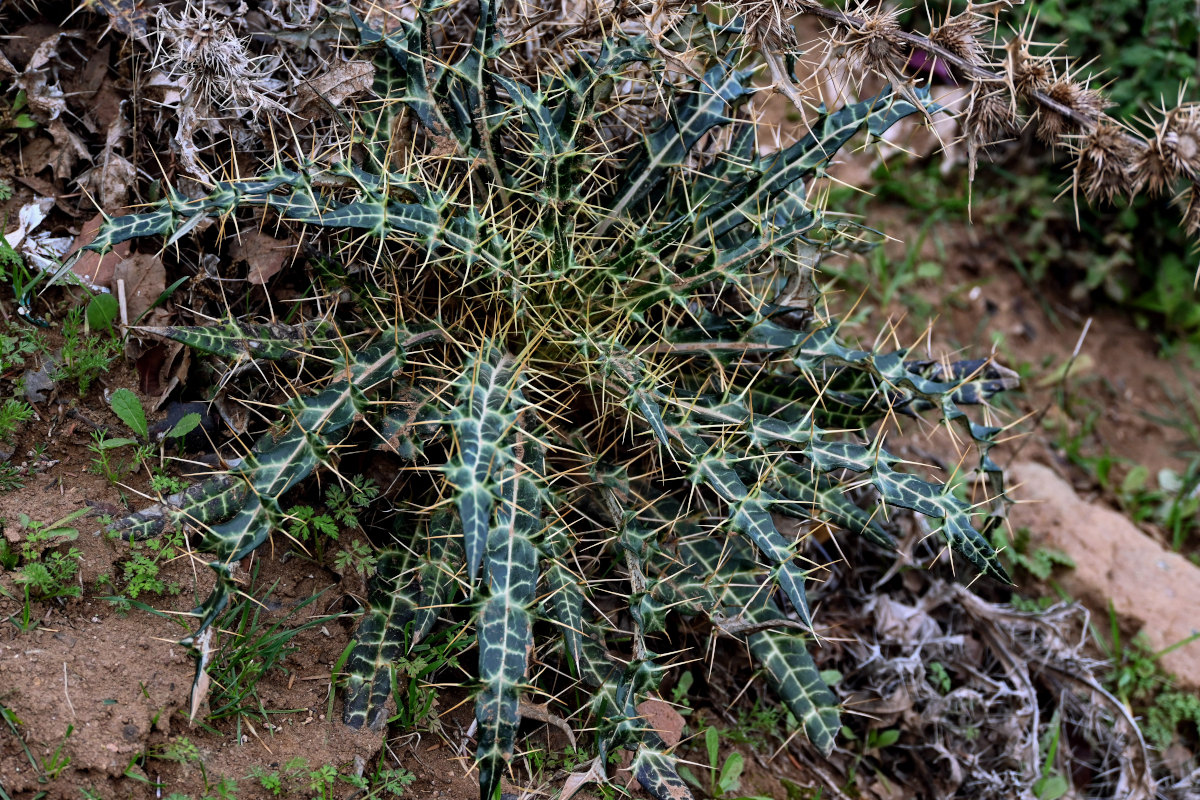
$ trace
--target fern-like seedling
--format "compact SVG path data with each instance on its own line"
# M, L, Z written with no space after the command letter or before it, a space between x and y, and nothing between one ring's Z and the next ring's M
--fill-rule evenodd
M1012 374L985 360L952 364L909 360L906 353L860 350L841 341L837 324L797 301L791 282L847 237L847 222L826 216L813 189L833 156L855 136L877 137L907 115L936 110L922 90L891 91L823 112L796 144L764 156L746 101L755 90L749 41L738 20L718 24L696 10L665 35L635 35L616 27L533 76L518 71L497 28L497 6L482 0L467 43L445 44L438 3L431 0L387 35L355 19L363 53L376 63L375 95L349 111L354 144L327 160L275 165L259 178L219 183L202 199L173 194L147 211L106 221L92 249L147 235L178 241L205 220L255 206L290 224L353 232L359 252L374 253L376 289L356 318L294 328L227 320L212 328L169 327L155 332L242 367L304 357L307 374L328 365L322 389L290 398L274 427L236 467L117 525L131 536L147 537L176 522L196 528L220 580L198 612L199 633L212 624L233 591L233 564L288 527L282 497L304 478L358 448L390 452L394 540L383 543L349 664L344 719L351 727L380 727L392 687L390 665L448 617L473 620L477 646L475 717L481 798L495 798L514 754L522 709L534 699L585 728L601 776L615 748L632 749L635 776L657 799L688 797L669 748L638 711L673 664L690 658L665 631L706 621L744 644L814 745L828 754L840 727L839 708L809 655L820 629L806 596L817 566L783 517L842 528L888 547L888 507L925 514L948 549L993 579L1009 579L979 525L984 513L941 484L904 470L873 430L883 418L933 409L980 445L980 475L999 479L986 451L999 430L970 420L961 408L1013 385ZM870 512L852 502L851 489L868 488L878 503Z

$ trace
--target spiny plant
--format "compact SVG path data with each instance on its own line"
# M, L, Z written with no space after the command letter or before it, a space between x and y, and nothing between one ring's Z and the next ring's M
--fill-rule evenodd
M689 797L669 748L640 712L673 666L700 656L669 632L702 625L744 643L814 745L828 754L839 729L839 708L808 653L817 639L806 590L821 568L805 554L806 535L823 526L846 529L887 548L889 507L929 516L945 547L994 580L1009 580L985 534L1002 486L988 451L1000 429L972 421L962 409L1014 384L1012 373L988 361L935 362L845 343L819 304L814 272L822 256L858 237L858 227L822 209L822 176L832 157L860 132L873 140L903 117L937 110L922 88L893 89L822 112L799 142L764 156L749 106L759 57L741 19L717 22L704 8L680 12L668 29L630 32L619 26L581 38L553 65L525 65L498 30L498 5L482 0L461 37L438 0L428 0L386 34L349 15L376 72L373 94L345 114L350 135L319 157L276 163L257 178L219 182L198 199L176 191L141 213L107 220L91 248L101 251L133 238L160 236L174 243L212 218L264 208L285 223L331 229L325 259L369 261L352 310L294 326L229 317L212 326L141 329L213 355L234 375L273 369L288 393L277 422L234 467L113 526L139 540L180 524L196 528L218 579L189 644L211 627L236 591L236 563L289 527L284 496L319 468L350 486L347 455L375 449L394 473L384 493L394 532L379 554L348 666L344 721L354 728L383 726L394 679L389 665L430 634L440 617L473 620L478 657L475 695L481 798L497 797L530 701L539 700L586 732L595 761L581 776L603 780L611 753L628 747L638 781L658 799ZM902 470L879 433L886 418L933 409L978 445L980 503L963 501L950 487ZM870 512L854 503L857 489L878 500Z
M831 65L843 81L860 83L870 75L891 81L902 95L909 96L929 72L943 70L967 91L967 109L957 118L968 150L969 171L973 180L978 154L985 148L1031 128L1041 143L1064 148L1074 156L1070 187L1076 199L1081 192L1089 202L1106 202L1139 196L1174 196L1183 208L1183 227L1192 238L1200 234L1200 105L1185 102L1183 87L1174 104L1160 97L1160 107L1146 112L1144 120L1116 119L1104 113L1112 104L1084 67L1061 55L1061 44L1042 44L1033 39L1033 13L1007 39L999 34L1000 13L1022 4L1022 0L968 1L960 12L950 7L932 21L928 34L904 29L899 22L902 8L862 1L847 10L831 8L819 0L736 0L731 4L744 16L746 27L771 68L776 86L802 108L806 103L787 64L800 53L789 20L796 15L813 15L826 27L817 42L821 68L812 72L811 79L824 80Z

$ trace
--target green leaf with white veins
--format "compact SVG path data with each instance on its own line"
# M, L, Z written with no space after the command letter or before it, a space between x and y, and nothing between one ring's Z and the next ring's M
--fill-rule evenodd
M510 434L516 420L516 410L521 398L515 383L518 375L513 359L508 356L479 357L469 360L458 379L458 404L448 422L453 431L457 452L445 469L447 479L454 488L462 526L468 578L474 582L483 558L496 494L495 474L512 461Z
M775 578L792 603L804 624L811 627L812 621L805 589L806 572L795 563L795 557L785 538L778 530L768 508L768 502L750 490L720 452L712 452L702 439L684 423L674 426L673 434L689 456L695 476L709 486L728 503L730 523L733 529L747 536L764 556L777 566L774 571Z
M477 760L480 771L481 799L489 800L498 788L503 771L511 758L520 717L518 707L527 667L528 654L533 647L531 610L536 597L537 571L537 551L535 540L541 531L542 491L540 485L544 468L538 447L530 440L522 443L526 454L524 461L507 465L499 475L500 497L488 535L484 563L488 589L478 618L479 675L482 688L476 698L475 711L478 728Z
M420 558L411 558L407 552L387 551L380 555L375 576L368 582L367 608L355 634L355 645L346 662L347 692L343 715L344 722L352 728L378 730L386 721L386 705L393 688L392 663L422 641L436 622L438 611L450 597L461 554L451 535L453 513L439 510L429 522L427 535L428 553Z

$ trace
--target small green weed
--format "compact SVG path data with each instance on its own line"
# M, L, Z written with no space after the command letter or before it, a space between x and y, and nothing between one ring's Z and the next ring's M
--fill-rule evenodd
M428 681L431 675L445 669L460 669L458 659L461 653L471 645L466 626L459 624L437 632L422 642L401 649L407 656L397 658L393 663L393 695L396 702L396 714L387 721L397 724L405 730L429 728L437 720L434 705L437 695L436 686Z
M39 124L35 118L29 114L27 93L23 88L17 91L12 101L0 105L0 130L4 131L3 140L8 141L15 137L20 131L36 128ZM8 191L10 197L12 189L10 185Z
M734 743L754 745L785 736L790 713L784 706L756 700L751 707L741 707L737 709L737 723L723 732L724 736Z
M0 375L14 376L24 365L25 359L44 347L44 341L38 333L28 326L23 327L3 326L0 330ZM31 405L18 397L9 397L0 404L0 441L11 445L21 425L34 418L35 412ZM24 486L18 469L6 463L0 466L0 490L7 491ZM0 248L0 282L4 279L6 258L3 244Z
M346 528L353 528L359 526L358 514L369 506L379 494L379 489L373 481L362 476L353 476L348 490L340 485L331 486L327 491L325 497L326 503L334 518Z
M1157 476L1157 487L1151 486L1149 469L1137 464L1128 472L1115 493L1121 506L1135 522L1153 524L1163 528L1174 551L1179 552L1200 528L1200 458L1191 462L1183 473L1168 469L1160 470Z
M321 537L327 537L336 541L340 534L340 529L329 514L322 513L318 514L313 507L305 505L298 505L290 508L287 513L289 520L289 534L298 541L304 543L312 541L317 552L318 560L323 554L323 545Z
M6 282L12 272L24 267L24 259L7 241L0 237L0 281ZM11 187L4 186L11 191Z
M149 445L141 445L135 439L120 437L110 439L104 431L99 430L92 433L92 443L87 447L94 455L88 471L103 477L112 485L116 485L141 464L146 463L153 455L153 448ZM117 452L129 447L135 448L126 456Z
M869 758L877 758L883 750L894 745L899 741L901 734L900 730L895 728L868 730L865 739L860 740L853 730L846 726L842 726L841 733L847 740L858 744L852 764L847 772L846 786L851 787L855 785L857 775L864 761ZM882 774L872 766L877 776L886 782Z
M297 541L303 544L311 544L317 561L324 561L327 540L338 541L342 532L359 526L358 515L379 495L379 488L370 480L357 475L346 489L339 485L330 486L325 493L326 510L321 512L309 505L297 505L289 508L286 515L289 521L288 533ZM374 568L377 558L367 545L357 540L335 555L335 568L342 572L352 570L365 574Z
M19 548L4 539L0 539L0 565L6 572L15 572L13 581L23 594L24 602L21 618L9 617L20 630L30 630L33 626L31 607L34 600L44 601L79 596L82 588L74 582L82 555L73 545L65 551L53 550L77 539L79 534L70 524L90 510L84 507L53 523L45 524L33 520L23 514L19 516L19 526L27 532Z
M34 417L34 410L28 403L14 398L9 398L0 405L0 440L11 443L14 434L19 425L28 421Z
M1143 718L1142 732L1147 741L1161 750L1167 748L1179 734L1180 726L1191 722L1194 733L1200 734L1200 695L1180 691L1176 688L1174 676L1162 670L1160 661L1163 656L1200 638L1200 634L1196 634L1156 652L1141 633L1123 645L1116 613L1110 608L1110 645L1093 632L1111 664L1111 671L1105 683L1108 689Z
M62 323L63 344L61 354L61 360L54 375L55 379L76 384L80 396L86 395L93 381L100 375L108 371L122 349L120 341L109 336L89 335L85 329L83 307L73 307L67 314Z
M40 331L30 326L19 326L5 325L0 328L0 372L7 373L24 365L25 358L36 353L45 351L46 343ZM3 281L4 257L3 248L0 246L0 281Z
M931 661L927 666L927 672L926 677L930 684L937 688L941 694L946 694L951 690L952 684L951 678L944 665L937 661Z
M1009 571L1022 571L1037 581L1051 581L1053 572L1056 567L1074 568L1075 564L1067 554L1051 548L1031 548L1031 531L1025 527L1018 528L1010 541L1002 525L990 532L990 541ZM1053 605L1058 599L1054 596L1030 597L1014 591L1010 595L1009 602L1017 610L1031 613L1041 611ZM948 676L930 676L937 679L934 685L948 680Z
M1075 568L1074 562L1066 553L1050 548L1031 548L1031 532L1027 527L1017 528L1011 543L1000 526L991 532L991 544L996 548L1005 564L1011 570L1023 570L1035 579L1042 581L1049 579L1055 567Z
M236 800L237 783L235 779L224 776L211 778L207 770L199 747L188 738L181 736L164 744L153 747L133 759L125 773L126 777L143 783L147 780L134 767L139 767L144 771L151 760L167 761L179 764L184 767L197 769L200 773L202 786L202 800ZM192 800L189 796L182 793L173 792L166 796L166 800Z
M339 573L356 572L364 576L373 573L379 558L367 544L359 540L352 541L334 557L334 567Z
M139 399L130 389L120 388L111 393L110 406L113 411L122 421L140 440L144 441L149 438L149 428L145 412Z
M303 631L326 624L338 618L337 614L315 617L293 627L286 626L297 615L320 597L319 593L299 603L271 624L267 622L269 596L275 590L273 586L257 600L248 599L231 607L216 621L217 629L223 631L221 646L213 654L207 670L212 680L212 688L209 694L209 720L255 716L265 719L272 713L293 713L289 711L267 709L258 695L258 684L263 677L274 670L288 671L283 662L296 648L293 639ZM257 581L257 568L251 580L252 587Z
M19 467L9 462L0 463L0 492L7 492L22 488L24 487L25 472Z
M110 407L117 416L128 427L135 437L109 437L108 432L103 430L94 431L89 449L94 455L89 471L101 476L114 485L120 483L129 473L140 465L149 465L154 455L154 447L149 441L149 428L144 410L138 397L129 389L121 388L114 391L110 398ZM134 448L127 458L116 453L130 447ZM161 470L149 469L156 476Z
M407 787L415 779L415 775L407 770L379 767L370 777L344 775L334 766L330 764L312 767L304 757L295 757L284 764L281 769L269 771L257 766L251 770L250 778L258 781L260 787L272 796L308 797L314 800L331 800L342 795L336 790L339 783L347 784L359 790L355 796L363 800L371 798L398 797L403 795Z
M167 496L181 492L186 489L188 484L181 479L170 475L157 466L152 469L150 484L151 490L160 495Z
M1039 752L1043 759L1040 777L1034 783L1032 789L1038 800L1058 800L1070 791L1070 785L1066 777L1056 768L1055 763L1060 740L1061 728L1058 711L1056 710L1051 720L1048 730L1043 734L1039 743Z
M74 731L74 726L69 724L62 740L53 752L42 763L42 772L46 781L56 780L71 763L71 757L66 748L68 740Z
M568 747L560 750L533 748L525 753L534 782L539 785L545 783L549 774L559 771L573 772L587 764L590 760L588 753L578 747Z
M693 713L689 692L694 683L694 674L689 670L681 674L675 685L671 691L671 698L676 710L680 715L685 717Z
M1148 742L1160 750L1166 750L1179 735L1180 727L1186 723L1191 723L1193 736L1200 736L1200 696L1176 690L1170 690L1159 693L1151 705L1146 708L1142 731Z
M129 598L136 599L143 593L178 595L181 587L175 583L166 583L160 577L160 571L163 564L186 551L183 531L177 528L166 532L160 537L140 542L130 541L130 554L122 566L122 576L125 582L124 591Z
M690 769L685 766L678 767L680 776L697 788L708 793L711 798L730 798L740 786L741 777L745 766L744 756L736 751L731 753L721 762L719 749L721 732L714 726L709 726L704 733L704 744L709 766L709 776L707 781L701 782Z

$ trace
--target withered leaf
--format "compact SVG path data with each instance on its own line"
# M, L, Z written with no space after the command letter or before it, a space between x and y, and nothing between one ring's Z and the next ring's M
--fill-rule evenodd
M148 311L165 290L166 283L165 269L161 260L155 254L137 253L117 263L114 274L114 284L124 280L125 290L125 299L129 322L132 323Z
M272 277L279 272L294 252L296 242L290 237L284 240L276 239L258 230L239 233L231 248L231 254L234 262L245 261L249 267L247 279L252 284L263 285Z
M124 242L115 246L113 250L103 256L93 251L87 251L82 254L72 267L73 272L91 286L99 287L111 290L115 289L115 283L113 279L114 270L117 263L128 257L131 249L129 242ZM94 240L104 219L104 215L98 213L84 225L66 257L68 258Z
M347 98L371 88L374 76L374 66L370 61L356 60L339 63L324 73L299 85L292 110L302 115L310 116L340 106Z

